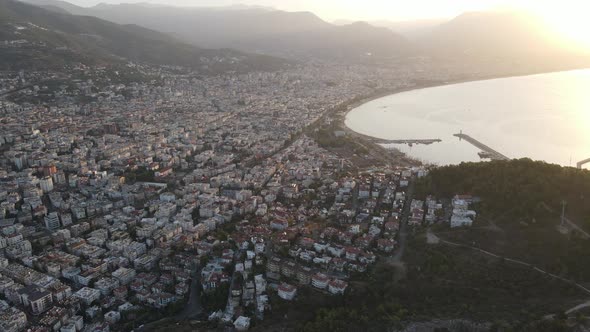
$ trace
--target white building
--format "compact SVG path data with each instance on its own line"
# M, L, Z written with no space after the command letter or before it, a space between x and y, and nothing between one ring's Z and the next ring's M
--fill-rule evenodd
M108 278L102 278L98 280L95 282L94 287L100 291L103 296L107 296L111 294L113 290L120 286L119 280L118 280L114 278L110 278L106 277Z
M53 191L54 187L53 185L53 181L51 177L43 177L45 178L41 179L39 183L40 185L41 190L45 193L49 193L49 192Z
M40 314L50 309L53 304L53 298L51 292L45 291L37 290L30 293L26 294L26 299L27 300L23 299L23 305L30 305L31 310L34 315ZM21 297L25 298L25 293Z
M60 332L77 332L76 325L73 323L71 322L65 325L60 328Z
M249 329L250 325L250 318L242 316L239 316L234 322L234 326L237 331L246 331Z
M328 291L332 294L344 294L345 291L348 286L348 284L342 280L334 279L335 280L331 280L328 284Z
M89 305L100 298L101 293L98 290L87 287L84 287L72 295L78 298L84 303L87 305Z
M450 223L451 228L462 227L468 227L472 226L473 222L477 215L475 211L469 209L469 203L467 200L459 199L455 198L452 203L453 207L453 214L451 218Z
M117 279L118 279L121 285L126 285L130 283L135 277L136 276L136 272L134 269L130 269L122 267L112 273L112 276Z
M289 301L293 300L295 297L297 292L297 288L295 286L284 283L278 287L278 296L283 299Z
M325 275L321 273L318 273L312 276L312 286L316 288L322 289L326 289L327 285L328 287L329 278Z

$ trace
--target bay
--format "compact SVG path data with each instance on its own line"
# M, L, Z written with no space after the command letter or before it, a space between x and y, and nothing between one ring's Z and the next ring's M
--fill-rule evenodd
M395 94L367 102L348 113L345 122L349 128L359 133L382 139L442 139L441 143L429 145L391 145L410 156L425 162L440 165L457 164L464 161L479 161L478 149L465 141L461 141L452 135L461 132L467 134L510 158L529 158L567 166L575 166L577 162L590 157L590 69L479 81L414 90Z

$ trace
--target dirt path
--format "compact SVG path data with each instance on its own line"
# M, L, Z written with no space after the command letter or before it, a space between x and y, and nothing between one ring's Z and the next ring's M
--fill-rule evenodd
M590 234L587 232L574 222L569 219L570 218L564 217L564 221L570 228L574 229L584 235L586 239L590 239ZM557 212L556 211L543 202L542 205L544 209L551 213L555 214Z
M394 276L394 280L398 281L404 278L406 274L406 267L403 261L403 257L405 250L407 246L408 228L408 222L410 214L411 203L413 199L415 186L414 181L411 181L409 185L408 189L406 193L406 201L402 213L400 221L400 227L398 241L399 246L397 252L392 256L387 258L386 262L391 266L395 267L397 272Z
M482 249L467 245L452 242L442 239L434 233L431 233L431 237L437 239L441 243L458 247L468 248L473 250L495 258L499 258L512 263L528 267L540 273L569 284L575 286L582 291L588 295L590 295L590 289L589 289L574 281L569 279L564 278L559 276L543 270L529 263L520 260L504 257Z

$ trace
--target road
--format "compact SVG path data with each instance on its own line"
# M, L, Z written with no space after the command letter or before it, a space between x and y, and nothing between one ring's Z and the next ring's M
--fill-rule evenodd
M565 312L568 316L570 314L578 311L585 308L590 307L590 301L586 301L588 302L585 302L565 311Z
M193 275L191 281L189 300L182 312L172 317L166 317L157 321L148 323L134 330L140 332L155 331L158 325L166 322L170 323L195 319L204 312L201 303L200 296L201 291L199 283L200 283L200 270L197 266L193 266Z
M392 263L402 263L403 254L407 245L408 226L408 222L411 212L410 210L412 201L414 196L415 184L413 179L409 185L408 189L406 193L406 199L402 213L400 221L400 228L398 241L399 249L393 257Z
M563 221L570 227L576 230L585 236L586 239L590 238L590 234L568 218L564 216ZM555 210L550 207L544 202L543 201L542 205L545 209L546 210L551 213L557 213Z
M190 294L189 299L184 309L177 317L179 319L191 319L196 317L203 313L200 295L201 291L200 282L200 270L197 266L193 266L193 275L191 281L190 290Z
M412 201L414 196L414 191L415 185L413 179L409 185L408 189L406 192L406 200L402 212L400 219L400 226L398 240L398 249L396 253L392 257L387 258L386 262L396 268L398 273L394 274L394 280L397 281L401 280L405 276L406 270L405 265L403 261L403 256L407 245L408 227L408 222L411 212L410 210Z

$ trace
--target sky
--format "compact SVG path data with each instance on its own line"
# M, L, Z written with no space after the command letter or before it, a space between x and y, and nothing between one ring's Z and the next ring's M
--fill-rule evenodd
M332 21L341 19L370 21L377 20L404 21L420 19L439 18L451 18L468 11L514 9L529 11L543 18L556 29L574 41L590 45L590 21L587 17L590 12L590 0L65 0L72 3L83 6L91 6L101 2L116 3L146 2L179 6L225 6L235 4L259 5L289 11L311 11L325 20Z
M327 20L345 19L352 20L407 20L433 18L448 18L456 16L466 11L506 8L514 8L527 9L544 14L560 13L568 12L568 16L578 11L590 9L589 0L67 0L73 3L84 6L90 6L102 2L110 3L133 2L146 2L182 6L223 6L235 4L261 5L289 11L310 11Z

